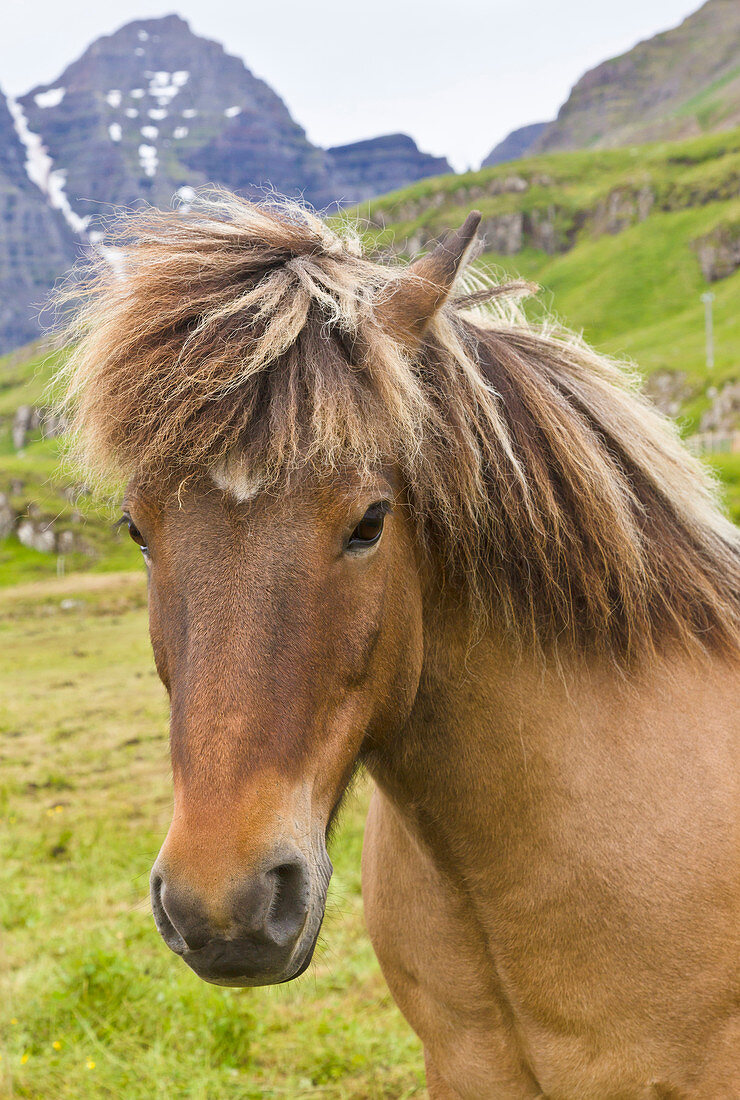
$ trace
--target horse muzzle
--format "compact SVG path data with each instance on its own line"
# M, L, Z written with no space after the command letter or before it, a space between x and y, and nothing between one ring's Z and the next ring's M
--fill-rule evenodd
M283 983L298 976L310 965L322 921L331 865L324 851L321 872L314 875L304 855L296 849L288 851L283 850L261 870L247 877L229 889L227 897L215 907L196 892L192 885L178 877L160 855L151 874L151 896L153 913L158 930L171 950L182 958L197 975L210 983L229 986L254 986Z

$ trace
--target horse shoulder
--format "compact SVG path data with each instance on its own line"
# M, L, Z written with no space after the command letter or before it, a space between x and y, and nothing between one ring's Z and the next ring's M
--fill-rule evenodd
M502 1000L481 933L466 898L443 876L405 824L399 812L377 787L371 801L365 832L362 867L363 894L366 924L381 968L396 1003L423 1043L431 1100L479 1100L483 1096L494 1095L502 1100L532 1100L542 1094L523 1063L507 1006Z

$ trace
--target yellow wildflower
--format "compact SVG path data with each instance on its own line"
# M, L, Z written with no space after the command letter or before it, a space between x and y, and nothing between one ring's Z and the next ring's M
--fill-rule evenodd
M21 1057L20 1062L21 1060L21 1064L25 1064L27 1063L29 1059L29 1055L28 1053L24 1053Z
M95 1068L95 1063L93 1059L88 1058L86 1062L86 1064L87 1068L91 1070Z
M59 1040L55 1040L52 1044L53 1049L57 1051L61 1049L62 1044Z

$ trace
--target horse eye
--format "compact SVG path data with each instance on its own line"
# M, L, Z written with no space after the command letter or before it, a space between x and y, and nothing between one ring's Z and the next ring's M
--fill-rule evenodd
M389 509L387 502L379 502L370 506L352 533L346 547L351 550L360 550L368 548L374 545L379 541L383 528L385 515Z
M124 516L123 520L127 525L129 533L134 542L138 544L144 554L148 552L146 540L129 516Z

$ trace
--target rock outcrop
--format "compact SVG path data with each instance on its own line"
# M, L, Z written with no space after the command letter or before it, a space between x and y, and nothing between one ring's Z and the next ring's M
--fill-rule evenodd
M24 404L17 409L13 418L11 430L12 443L15 450L22 450L32 438L35 433L39 433L44 438L53 438L62 434L67 428L67 424L63 416L44 406L36 406Z
M740 266L740 221L734 222L723 222L709 233L694 242L694 247L705 279L709 282L714 282L727 277L735 272Z
M14 531L17 520L16 511L12 508L8 494L0 492L0 540L7 538Z
M710 392L711 402L710 408L703 414L700 425L701 431L730 432L740 430L740 380L729 380L718 391Z

